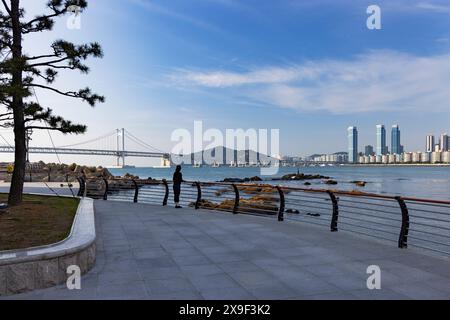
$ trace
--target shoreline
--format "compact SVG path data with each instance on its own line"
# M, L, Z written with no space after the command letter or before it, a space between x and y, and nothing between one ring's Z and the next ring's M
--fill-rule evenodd
M425 164L419 163L408 163L410 164L405 163L403 164L350 164L338 165L337 167L341 166L352 167L397 167L446 167L450 167L450 164L435 164L423 163Z

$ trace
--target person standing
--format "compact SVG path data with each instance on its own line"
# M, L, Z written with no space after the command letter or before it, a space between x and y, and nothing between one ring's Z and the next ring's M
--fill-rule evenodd
M181 170L182 169L180 165L177 165L175 172L173 176L173 188L174 196L175 208L182 208L179 204L180 200L181 186L182 181L183 183L183 179L182 175Z

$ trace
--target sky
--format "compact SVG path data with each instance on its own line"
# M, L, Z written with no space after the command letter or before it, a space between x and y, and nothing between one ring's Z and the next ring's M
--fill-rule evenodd
M203 121L204 128L231 129L280 129L280 154L304 156L315 153L331 153L347 149L347 126L358 126L361 148L376 141L376 126L379 122L386 125L390 142L390 126L398 123L402 131L402 143L407 151L424 150L426 134L439 134L450 131L450 2L442 0L318 0L314 1L292 0L265 1L249 0L91 0L87 10L81 14L81 30L69 30L65 18L58 19L53 31L24 37L25 51L30 54L46 53L52 41L61 38L77 43L99 41L105 54L103 59L88 60L91 71L87 76L72 72L61 74L56 81L57 88L74 89L88 86L106 96L106 102L93 108L81 102L40 90L37 93L39 101L69 119L88 125L88 132L80 137L51 133L56 146L67 145L89 140L122 127L156 148L169 152L176 143L171 140L172 131L182 128L193 131L194 121ZM366 25L368 6L373 4L381 7L381 30L369 30ZM111 158L61 156L62 162L111 165L116 161ZM45 10L45 0L22 0L27 18ZM34 134L32 145L51 146L47 131ZM56 156L35 155L31 160L57 161ZM149 165L147 159L130 159L136 165ZM1 134L10 142L14 138L11 132L0 130ZM12 156L0 155L0 160L10 161ZM139 149L131 144L128 148Z

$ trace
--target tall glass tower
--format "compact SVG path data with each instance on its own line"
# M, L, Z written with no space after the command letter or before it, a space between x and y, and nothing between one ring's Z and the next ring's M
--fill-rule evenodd
M352 126L348 128L348 162L351 163L357 163L358 161L358 134L357 127Z
M401 135L400 130L398 125L394 125L392 126L391 137L391 153L394 154L401 154L401 143L400 139Z
M377 132L377 140L376 155L379 156L384 155L387 153L386 138L386 130L384 125L378 125L376 126Z

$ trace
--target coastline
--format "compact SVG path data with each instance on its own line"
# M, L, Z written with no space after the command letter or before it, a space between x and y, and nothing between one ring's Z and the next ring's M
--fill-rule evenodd
M420 163L409 163L389 164L382 164L376 163L378 164L344 164L336 166L334 167L340 167L338 166L347 167L450 167L450 164L440 164Z

